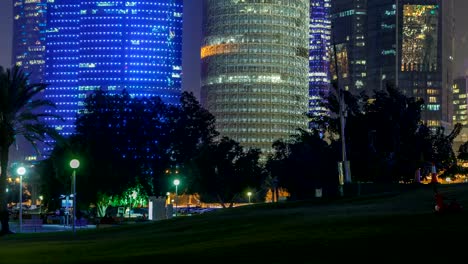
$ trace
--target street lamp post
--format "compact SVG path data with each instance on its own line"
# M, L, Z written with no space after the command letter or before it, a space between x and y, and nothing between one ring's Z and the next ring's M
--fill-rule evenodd
M175 216L177 216L177 209L178 193L178 185L180 184L180 180L176 179L173 181L173 185L174 184L176 189L175 204L176 205Z
M73 190L73 232L74 236L76 233L76 227L75 229L76 223L76 211L77 207L76 202L76 170L79 166L80 164L79 160L75 159L74 159L70 161L70 166L73 170L72 174Z
M40 211L39 211L41 215L42 213L42 207L43 199L43 195L41 195L39 196L40 204Z
M20 167L17 169L17 173L20 177L20 183L19 200L19 207L20 205L19 212L19 232L22 233L22 188L23 190L22 183L23 176L26 172L26 170L24 167Z
M247 193L248 197L249 205L251 202L251 198L252 192L249 192Z

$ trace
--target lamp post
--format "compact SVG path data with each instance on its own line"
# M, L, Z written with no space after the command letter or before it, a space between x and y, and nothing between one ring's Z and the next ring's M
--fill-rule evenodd
M79 166L80 164L79 160L75 159L72 159L70 162L70 166L73 170L72 174L73 190L73 230L72 228L74 236L76 232L75 226L76 224L76 211L77 207L76 202L76 170Z
M175 204L176 205L175 216L177 216L177 208L178 192L178 185L180 184L180 180L176 179L173 181L173 185L174 184L176 189Z
M22 188L22 182L23 176L26 172L26 170L24 167L20 167L17 169L17 173L20 177L20 183L19 200L19 207L20 205L19 212L19 232L22 233Z
M252 192L247 192L249 204L251 203L251 198Z
M43 199L43 195L41 195L39 196L40 204L40 211L39 211L41 215L42 213L42 207Z

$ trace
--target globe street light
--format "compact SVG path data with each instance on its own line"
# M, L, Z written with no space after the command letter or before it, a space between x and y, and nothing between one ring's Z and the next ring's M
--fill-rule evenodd
M75 236L76 231L75 227L76 223L76 208L77 210L76 201L76 170L79 166L80 164L79 160L75 159L72 159L69 164L70 166L73 170L72 174L73 188L73 233Z
M19 207L20 205L19 212L19 232L22 233L22 191L23 193L22 188L23 190L22 183L23 176L26 172L26 170L24 167L20 167L17 169L17 173L20 177L20 183L19 200Z
M252 192L247 192L249 203L250 205L251 201L251 198Z
M175 216L177 216L177 208L178 192L178 185L180 184L180 180L176 179L173 182L174 186L175 184L176 190L175 205L176 205Z

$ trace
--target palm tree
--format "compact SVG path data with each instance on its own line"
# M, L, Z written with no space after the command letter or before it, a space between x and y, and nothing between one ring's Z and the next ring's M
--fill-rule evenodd
M11 233L9 229L9 216L6 197L6 183L9 158L9 148L14 143L17 136L22 136L28 141L37 149L36 142L43 141L47 135L57 139L58 135L54 129L46 126L40 119L47 117L56 117L55 115L44 113L44 107L54 107L53 103L47 100L40 99L38 95L46 88L46 84L28 84L28 76L21 70L17 67L10 69L5 69L0 66L0 174L0 222L2 226L0 235Z

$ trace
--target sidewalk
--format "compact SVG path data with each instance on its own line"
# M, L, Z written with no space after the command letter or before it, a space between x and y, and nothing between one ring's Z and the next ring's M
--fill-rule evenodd
M55 232L72 231L72 226L67 226L56 224L43 224L42 227L37 228L31 227L27 227L23 226L22 233L31 233L50 232ZM10 230L16 233L20 232L19 231L19 224L16 222L10 222ZM87 225L85 226L76 226L76 230L96 229L96 225Z

